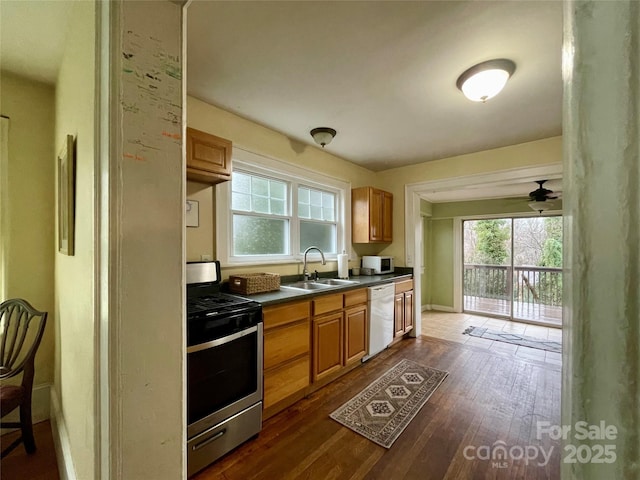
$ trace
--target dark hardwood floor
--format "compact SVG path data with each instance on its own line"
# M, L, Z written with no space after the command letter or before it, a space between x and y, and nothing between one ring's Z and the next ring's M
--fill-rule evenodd
M27 455L22 443L5 458L0 461L0 479L5 480L59 480L57 464L50 423L49 421L34 424L34 435L37 449L35 453ZM19 436L19 432L15 431L0 437L0 445L3 447L9 444Z
M389 480L412 479L428 480L501 479L556 479L560 477L560 444L545 438L537 440L536 421L545 421L559 425L560 409L560 367L507 354L428 337L403 341L357 369L265 422L259 437L246 443L194 477L198 480L299 479L382 479ZM328 418L330 413L403 358L411 359L424 365L448 371L449 375L389 450L381 447ZM547 453L553 447L549 463L541 467L542 455L531 461L509 459L500 461L465 459L465 446L468 457L479 453L475 449L485 446L489 448L501 440L508 450L513 447L542 446ZM517 447L513 452L516 458L520 451Z
M536 421L546 421L559 425L560 399L560 366L517 357L510 354L428 337L403 341L340 379L265 422L259 437L246 443L194 477L194 480L303 479L319 480L338 479L432 480L499 479L560 479L560 445L547 439L536 440ZM330 413L403 358L411 359L424 365L448 371L449 375L389 450L380 447L329 418ZM38 451L28 457L21 446L0 462L1 479L58 480L58 475L49 421L34 426ZM532 461L506 460L499 467L488 460L466 460L464 453L467 446L476 447L466 452L473 455L478 447L490 447L500 440L508 447L543 446L546 452L553 447L551 458L547 466L537 466L541 456ZM13 433L0 438L2 443L11 441Z

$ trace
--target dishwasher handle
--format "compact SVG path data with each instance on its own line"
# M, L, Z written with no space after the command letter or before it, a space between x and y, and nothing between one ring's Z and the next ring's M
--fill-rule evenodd
M385 297L394 295L395 291L395 286L391 282L390 284L386 284L368 287L368 299L372 300Z

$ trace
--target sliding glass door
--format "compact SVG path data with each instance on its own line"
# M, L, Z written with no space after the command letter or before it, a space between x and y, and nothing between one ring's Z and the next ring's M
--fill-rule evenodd
M510 286L512 285L511 272L512 254L511 241L512 223L511 219L490 219L486 220L474 220L464 221L464 261L463 286L464 302L464 310L510 317L512 307Z
M541 217L516 218L513 221L514 254L513 277L513 318L518 319L561 325L562 291L562 217L558 216L548 217Z
M463 303L465 311L487 314L540 323L560 325L562 300L562 218L558 216L546 217L502 218L463 221L464 246L463 255Z

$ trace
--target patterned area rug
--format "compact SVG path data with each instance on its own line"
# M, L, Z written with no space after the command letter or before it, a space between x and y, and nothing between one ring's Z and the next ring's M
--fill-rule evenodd
M330 414L331 418L385 448L389 448L419 411L436 389L447 376L448 372L422 366L412 361L404 359L389 370L349 401Z
M539 349L561 353L561 342L552 341L544 339L505 332L503 331L491 330L482 327L470 326L462 333L473 336L493 340Z

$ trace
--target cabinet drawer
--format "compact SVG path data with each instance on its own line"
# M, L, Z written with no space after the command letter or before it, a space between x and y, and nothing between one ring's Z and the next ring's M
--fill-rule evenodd
M343 294L335 294L331 295L324 295L313 300L313 315L315 316L330 312L337 310L341 310L343 307Z
M264 334L264 368L267 369L275 366L309 352L310 336L310 327L308 319L300 322L282 327L268 330Z
M309 386L310 368L309 356L305 356L294 361L287 363L282 366L264 373L264 405L265 409L273 405L291 395Z
M344 293L344 307L350 307L350 306L362 304L367 302L367 289L359 289L361 290L356 290Z
M412 290L413 290L413 279L408 279L410 280L405 280L395 283L395 293L397 294Z
M309 317L309 302L289 303L277 306L267 307L263 309L263 313L264 329L267 330L267 329L295 322Z

